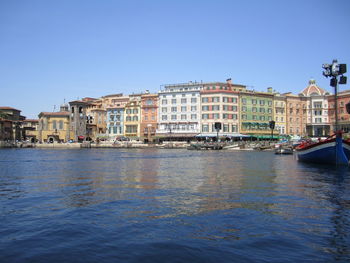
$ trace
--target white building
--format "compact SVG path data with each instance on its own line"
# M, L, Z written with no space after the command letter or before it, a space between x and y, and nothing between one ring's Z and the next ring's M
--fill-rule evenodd
M330 133L330 125L328 115L328 101L327 96L329 93L323 89L317 86L315 80L311 79L308 86L301 92L300 96L307 97L307 108L306 131L309 136L315 136L319 137L324 136L328 136Z
M192 82L188 82L190 83L180 84L164 85L158 94L159 98L158 119L158 123L157 136L179 138L193 137L199 133L200 133L200 91L202 87L202 83Z

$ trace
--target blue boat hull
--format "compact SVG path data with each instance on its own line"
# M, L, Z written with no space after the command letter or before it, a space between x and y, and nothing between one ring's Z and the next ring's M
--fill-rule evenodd
M344 142L343 143L343 148L344 152L348 159L349 161L350 159L350 145Z
M296 153L299 161L304 162L325 164L338 165L349 165L350 147L344 143L343 145L341 136L337 137L336 139L328 142L323 142L315 144L305 148L297 149Z

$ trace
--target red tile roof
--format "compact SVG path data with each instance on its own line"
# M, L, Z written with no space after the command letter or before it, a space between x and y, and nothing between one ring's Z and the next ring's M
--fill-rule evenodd
M11 107L4 106L0 106L0 111L1 109L4 110L13 110L21 112L22 111Z

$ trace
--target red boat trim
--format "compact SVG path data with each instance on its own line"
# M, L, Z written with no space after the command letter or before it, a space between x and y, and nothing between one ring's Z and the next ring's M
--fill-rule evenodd
M328 143L333 142L337 139L334 138L332 139L328 139L320 142L314 143L309 144L311 143L309 143L300 145L296 147L297 152L298 151L302 151L308 149L324 144ZM346 143L349 144L350 146L350 143Z

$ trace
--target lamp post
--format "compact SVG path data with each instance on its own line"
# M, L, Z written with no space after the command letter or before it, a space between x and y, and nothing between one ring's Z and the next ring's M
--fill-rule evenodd
M337 101L338 97L337 98L338 88L338 84L346 84L347 80L347 77L342 74L345 74L347 70L346 68L346 64L338 64L338 60L334 59L331 64L323 64L322 66L325 70L324 69L323 74L326 78L330 77L330 86L334 87L334 98L335 108L334 106L335 114L335 125L334 129L336 133L338 130L338 105ZM340 76L339 82L338 80L338 76Z
M269 126L271 130L271 141L273 141L273 131L275 127L275 120L274 122L273 120L269 122Z

